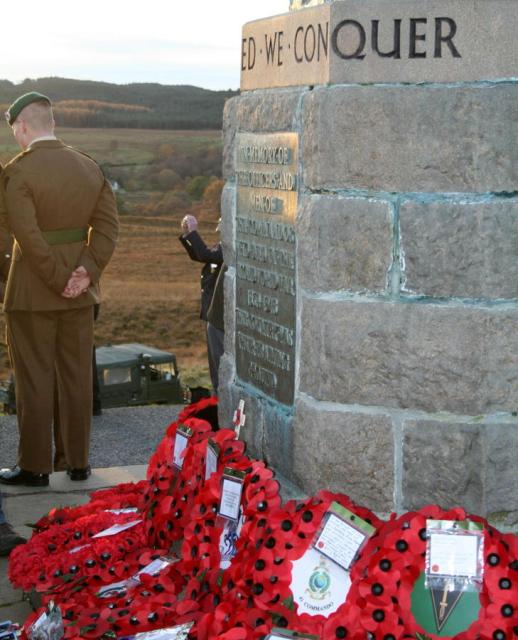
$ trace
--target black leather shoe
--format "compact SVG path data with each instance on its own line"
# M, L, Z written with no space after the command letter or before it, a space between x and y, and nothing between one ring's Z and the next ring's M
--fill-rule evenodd
M91 474L91 469L89 465L88 467L84 468L76 468L68 469L67 472L68 475L72 481L83 481L87 479Z
M22 469L15 465L12 469L5 468L0 470L0 483L14 485L39 486L49 486L49 474L35 473Z
M17 546L26 542L26 539L20 536L14 531L9 523L5 522L5 523L0 524L0 556L6 556Z

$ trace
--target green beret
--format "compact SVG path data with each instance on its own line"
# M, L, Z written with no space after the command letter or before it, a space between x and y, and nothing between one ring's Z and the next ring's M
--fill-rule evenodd
M51 100L46 96L38 92L29 92L19 97L11 104L6 113L6 119L10 125L12 125L23 109L30 104L36 102L45 101L51 106Z

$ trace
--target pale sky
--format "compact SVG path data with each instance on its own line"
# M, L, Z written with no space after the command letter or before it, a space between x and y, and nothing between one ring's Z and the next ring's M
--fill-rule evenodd
M85 3L77 3L72 0L24 0L4 11L0 33L0 78L18 83L24 79L54 76L121 83L156 82L163 84L189 84L211 89L239 88L241 29L246 22L288 12L290 0L89 0Z

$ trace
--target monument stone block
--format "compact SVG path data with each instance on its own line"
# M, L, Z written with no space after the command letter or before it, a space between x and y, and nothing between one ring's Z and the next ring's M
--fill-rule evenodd
M227 266L235 264L235 222L236 200L236 188L234 184L226 183L221 194L221 222L220 235L222 244L224 260Z
M218 394L218 417L220 425L227 427L232 426L233 414L237 405L235 402L233 390L235 377L235 358L233 354L225 352L220 360L219 373L218 377L219 381Z
M392 263L393 243L393 228L392 209L389 203L372 199L321 195L315 195L305 199L299 208L296 224L298 243L298 267L299 284L302 288L314 291L365 291L380 292L386 290L387 276Z
M259 398L249 392L240 385L232 383L233 377L233 359L226 354L221 358L220 371L220 381L218 397L218 417L221 425L227 428L232 428L235 411L238 407L240 400L244 400L245 423L240 429L239 439L246 442L246 451L249 456L259 459L264 459L264 407Z
M311 494L323 488L333 491L343 492L374 510L385 511L393 503L394 483L394 440L392 422L388 416L359 414L346 411L336 411L325 409L316 402L314 407L308 402L300 399L296 405L293 432L294 476L298 484Z
M231 355L235 359L235 274L235 268L230 266L225 275L224 290L225 308L224 312L225 322L224 347L225 353Z
M378 301L334 301L306 298L303 302L302 327L319 327L314 331L302 331L300 357L300 390L316 399L347 404L373 405L405 409L409 408L431 412L446 411L469 415L515 410L518 405L518 313L517 309L468 307L412 303L394 303Z
M347 87L335 87L331 90L314 90L304 99L304 185L311 189L356 188L394 192L512 192L516 189L518 156L518 147L508 125L518 120L518 85L502 85L487 87Z
M400 207L401 248L404 262L404 289L410 293L438 297L501 299L518 298L518 199L484 202L463 202L445 201L428 203L406 202Z
M265 456L264 447L264 405L258 397L248 392L238 385L233 386L234 409L237 408L240 400L244 400L244 411L246 418L245 423L240 429L240 435L239 439L245 441L247 446L246 451L249 456L262 460Z
M444 508L460 506L472 513L483 513L485 508L484 499L484 483L483 426L476 424L466 424L443 422L431 420L410 420L404 423L403 450L403 483L404 489L403 508L407 510L418 509L424 505L436 503Z
M514 0L474 0L453 2L449 0L390 0L349 0L342 2L328 3L246 24L243 28L241 54L241 90L298 85L373 83L437 83L472 82L516 77L515 37L518 30L518 17Z
M331 11L329 4L310 8L291 14L285 14L246 24L243 28L241 52L241 90L274 87L286 87L292 85L313 85L329 82L330 53L329 30Z
M518 522L518 493L516 489L517 479L516 444L518 436L518 416L512 420L500 423L491 423L486 425L487 452L486 493L487 503L492 513L499 512L509 515L507 525L514 525L514 531Z
M293 416L291 412L283 411L278 407L275 407L268 403L264 407L264 455L268 465L287 477L292 477L293 471Z

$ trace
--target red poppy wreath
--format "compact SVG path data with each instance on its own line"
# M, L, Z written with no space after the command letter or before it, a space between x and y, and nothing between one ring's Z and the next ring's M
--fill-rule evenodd
M109 560L114 561L124 557L128 552L145 546L146 536L142 523L134 513L115 514L108 511L82 517L75 521L59 525L53 525L43 532L34 535L25 545L21 545L12 552L9 559L9 578L14 587L29 591L33 589L42 592L58 587L64 582L97 572L99 567ZM97 537L102 532L118 525L127 528L113 535Z
M72 594L63 602L58 601L63 617L65 634L65 638L103 638L107 640L197 620L201 615L195 602L187 600L179 601L177 596L182 580L174 566L171 565L157 575L142 574L138 583L124 593L109 595L101 599L92 592L86 591L76 594ZM26 638L30 627L41 611L40 610L25 622L24 631ZM147 551L139 559L140 563L146 563L146 556L151 552Z
M136 511L142 495L148 484L145 479L136 483L123 483L113 487L96 491L90 494L90 500L87 504L61 508L53 508L49 513L38 520L33 527L36 532L40 532L48 529L51 525L72 522L87 515L98 513L103 511L132 509Z
M511 640L517 633L518 573L515 550L506 538L480 517L469 517L469 521L481 523L483 527L482 585L479 592L449 590L446 586L436 592L425 585L424 576L427 539L427 520L462 522L468 517L463 509L457 508L445 511L433 505L406 514L384 525L375 541L379 549L370 557L367 569L357 591L357 606L361 609L360 625L372 640L397 640L401 638L416 638L420 640L435 640L441 638L453 638L457 640Z
M221 602L221 582L222 574L237 561L235 555L246 555L248 549L255 546L257 534L268 518L280 506L279 485L273 478L273 473L261 461L253 461L238 453L223 475L219 472L212 475L196 499L191 521L186 528L182 549L181 570L190 577L186 590L188 597L198 600L205 611L211 611ZM239 509L236 520L220 516L223 480L230 467L236 474L242 473L242 491Z
M168 429L168 433L159 446L159 455L154 457L148 468L148 486L142 497L140 508L145 517L145 523L149 544L167 547L182 537L182 529L178 522L183 516L187 516L192 506L192 498L199 489L204 480L200 450L206 448L206 442L212 433L208 422L194 418L188 418L181 424L176 424ZM177 441L182 438L183 447L180 454Z
M364 638L359 631L358 621L361 611L356 602L354 586L369 554L373 548L369 542L361 548L359 560L352 564L349 577L312 546L315 536L321 527L323 519L334 502L351 512L353 516L371 524L376 530L382 523L372 512L356 505L345 495L322 491L314 497L299 503L292 501L272 512L263 521L259 520L252 537L255 544L239 550L234 561L223 577L222 589L224 601L212 615L210 620L200 621L200 631L207 629L201 638L223 637L233 627L246 628L246 638L261 638L274 627L282 627L302 633L314 634L322 638Z

